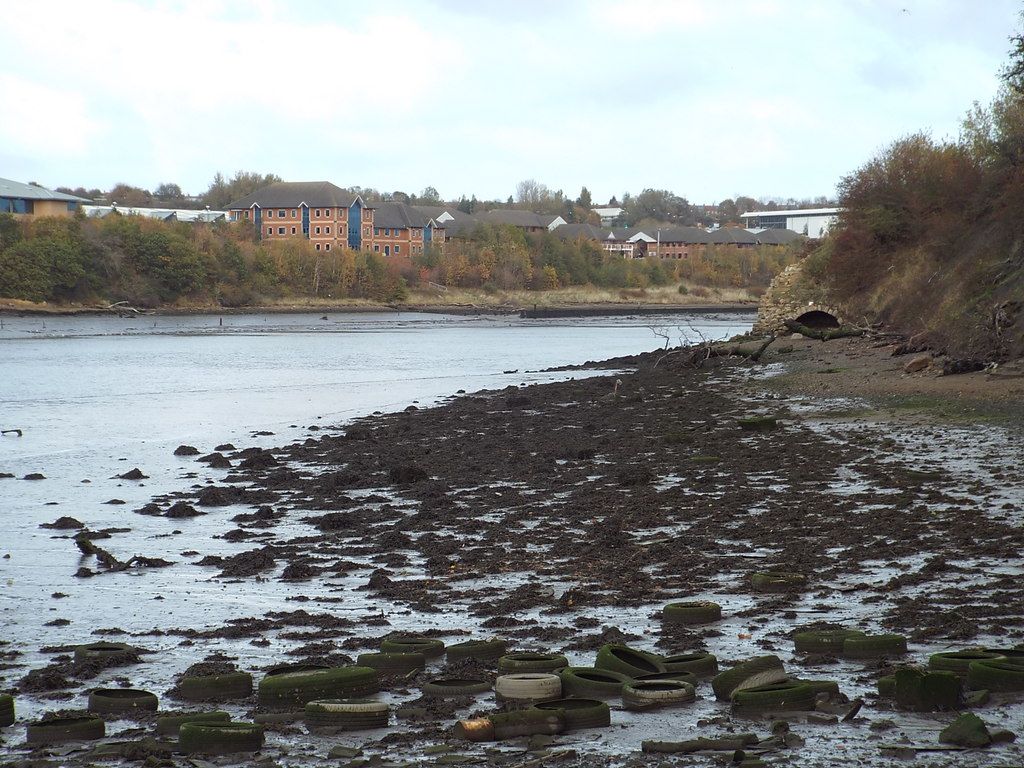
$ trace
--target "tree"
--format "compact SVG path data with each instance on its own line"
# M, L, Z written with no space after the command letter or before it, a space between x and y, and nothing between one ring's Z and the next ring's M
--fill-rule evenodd
M626 218L630 225L634 225L645 219L681 225L693 224L696 220L687 200L667 190L644 189L636 198L631 198L626 208Z
M518 183L516 187L515 199L517 203L532 208L537 207L544 200L550 196L550 191L546 186L533 179L528 179Z
M1010 37L1011 48L1008 61L1001 73L1002 78L1009 88L1020 94L1024 94L1024 35L1018 34Z
M417 198L417 202L426 205L438 205L442 203L441 197L437 189L432 186L427 186L422 190Z
M590 191L583 185L579 196L576 201L577 205L589 211L592 207L592 200Z
M161 183L156 188L153 193L156 198L162 201L167 202L179 203L183 201L185 196L180 186L174 183Z
M152 205L152 194L147 190L124 183L118 183L108 192L108 197L111 202L120 205L130 207L146 207Z
M246 196L267 185L282 181L280 177L274 174L262 175L258 173L242 171L237 171L231 181L226 181L220 171L216 174L213 181L207 191L202 197L202 203L214 209L221 210L225 208L234 200Z
M617 198L613 195L610 199L608 203L609 207L615 207L619 205Z

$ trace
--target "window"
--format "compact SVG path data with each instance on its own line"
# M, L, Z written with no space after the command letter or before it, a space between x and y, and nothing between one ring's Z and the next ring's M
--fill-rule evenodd
M390 256L390 246L385 244L384 248L384 252L385 256Z
M245 218L248 219L250 218L250 213L247 209L245 212Z
M373 249L374 252L378 252L379 254L380 248L379 244L374 244Z
M285 227L279 227L278 230L278 234L281 235L285 235Z
M370 230L371 228L367 226L368 227L364 227L364 236L368 237L370 234Z
M325 235L326 234L331 234L331 228L332 227L328 226L324 228Z
M278 217L281 218L285 218L286 214L285 210L279 210L278 213Z
M275 213L271 210L267 210L266 214L268 218L273 218L273 213Z
M267 229L267 233L268 235L272 235L273 233L273 227L268 227Z
M400 252L400 245L396 244L394 247L394 251L396 255L397 254Z
M291 216L292 218L296 218L297 216L297 211L296 209L292 209L291 212Z
M291 228L291 234L294 235L296 234L296 228L297 227L293 226Z
M374 236L379 236L380 234L380 228L378 227L374 227Z
M320 226L316 226L315 229L315 234L319 235L320 233L321 235L321 228Z
M315 247L317 252L321 250L321 246L318 242Z
M325 249L326 251L330 251L331 249L331 245L332 244L328 243L325 245Z

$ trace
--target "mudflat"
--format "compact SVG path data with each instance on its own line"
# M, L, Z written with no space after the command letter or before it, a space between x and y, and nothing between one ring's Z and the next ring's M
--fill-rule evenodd
M1012 370L940 377L936 363L910 375L885 339L778 339L758 362L724 354L695 362L693 350L664 350L610 362L614 375L456 396L445 405L361 419L276 449L224 449L222 480L153 499L144 513L178 518L171 505L222 517L221 537L239 546L234 554L205 553L203 540L189 540L193 563L176 563L232 585L275 582L297 607L200 628L174 620L129 640L153 650L185 643L197 665L236 659L240 645L272 645L285 663L349 664L393 633L422 633L450 643L499 637L513 650L565 654L573 666L591 666L602 645L619 642L661 656L709 652L722 670L755 656L778 655L792 679L826 681L812 711L751 713L716 700L707 679L698 682L695 702L649 711L628 711L613 697L611 730L585 730L543 739L474 744L453 740L456 719L500 710L491 693L445 700L420 698L422 683L440 677L495 679L497 661L433 660L419 673L384 676L384 697L400 715L388 729L347 733L344 740L383 763L423 765L442 754L488 764L657 765L665 757L641 752L641 743L756 733L752 754L802 764L887 765L920 749L942 749L937 736L957 713L910 711L878 693L879 679L910 663L928 666L930 654L980 647L1009 650L1024 640L1024 484L1019 473L1022 381ZM291 722L270 724L264 753L286 764L327 764L331 742ZM837 650L796 652L794 634L841 629L906 638L907 647L860 655ZM43 698L95 684L57 658L52 666L19 683L22 696ZM973 710L994 727L1024 731L1024 692L1003 691ZM1021 759L1021 748L1012 742L981 751L928 753L935 765L984 765ZM722 620L688 625L662 619L666 603L711 600L722 606ZM86 567L128 591L129 576L98 561ZM380 609L355 618L341 610L357 596ZM239 718L261 713L254 700L228 705ZM790 575L766 588L764 573ZM127 684L133 667L115 670ZM159 665L159 655L132 661Z

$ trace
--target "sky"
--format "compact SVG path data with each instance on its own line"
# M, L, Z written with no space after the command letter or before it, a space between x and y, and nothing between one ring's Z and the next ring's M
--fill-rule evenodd
M956 138L962 117L976 100L986 104L996 94L1011 35L1020 28L1020 0L459 0L363 2L282 0L142 2L48 0L9 8L0 29L0 177L60 186L108 189L120 181L149 189L175 182L191 195L205 192L216 172L255 171L294 181L326 180L339 184L413 193L433 185L446 200L465 196L505 199L523 179L534 179L573 198L586 185L596 202L649 188L671 190L695 203L712 203L738 195L800 199L834 195L837 182L897 137L923 130L938 138Z

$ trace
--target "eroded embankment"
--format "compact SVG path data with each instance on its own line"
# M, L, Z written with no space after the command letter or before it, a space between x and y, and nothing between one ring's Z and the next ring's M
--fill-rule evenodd
M866 707L848 724L823 724L801 713L788 718L798 738L768 743L769 759L787 757L807 766L842 760L888 766L892 758L878 746L894 742L933 746L951 714L902 713L875 695L877 680L902 661L926 662L929 653L974 645L1010 647L1024 636L1022 488L1012 469L1023 458L1003 427L962 425L955 430L881 413L864 400L829 401L829 396L857 397L854 381L901 375L864 341L777 343L759 366L737 358L712 359L700 370L684 365L685 356L658 353L633 359L640 372L599 378L461 396L442 407L369 418L276 450L221 451L222 481L154 500L145 513L169 516L168 529L189 526L177 502L189 503L220 531L217 542L195 538L173 567L194 575L197 602L216 592L253 605L250 617L204 627L187 615L170 615L162 625L121 639L157 652L94 678L57 660L50 670L67 678L20 695L30 711L41 711L52 697L77 702L81 691L101 681L151 685L162 697L188 663L229 660L258 677L281 662L348 663L392 632L428 633L450 643L490 636L505 638L510 649L565 653L574 665L591 665L601 644L620 640L657 653L709 650L722 668L755 655L777 653L796 677L834 680L845 698L866 697ZM661 758L639 754L640 742L749 731L768 737L768 720L737 715L713 697L706 680L697 686L697 702L652 713L626 712L613 698L612 729L567 733L552 743L456 746L457 754L497 765L521 765L554 749L571 765L660 764ZM403 708L387 730L354 732L342 740L397 764L435 762L432 746L451 742L455 717L495 710L492 693L442 704L419 701L421 682L448 672L495 677L495 664L445 666L443 657L414 679L388 681L382 700ZM907 635L909 656L860 660L794 653L793 632L834 626ZM308 733L299 723L273 726L264 751L283 765L325 764L334 740ZM723 621L691 628L660 621L665 603L687 599L713 600L723 605ZM977 711L993 725L1024 730L1024 699L1010 696ZM798 572L807 586L782 594L752 589L752 572ZM994 759L1020 759L1018 746L999 746L993 751L937 755L935 764L984 765ZM737 421L758 414L780 417L778 429L747 431ZM241 718L260 713L254 698L220 706ZM94 576L133 589L126 572ZM15 750L23 738L9 729L4 735ZM117 533L103 547L118 552ZM25 673L8 669L8 685Z

